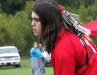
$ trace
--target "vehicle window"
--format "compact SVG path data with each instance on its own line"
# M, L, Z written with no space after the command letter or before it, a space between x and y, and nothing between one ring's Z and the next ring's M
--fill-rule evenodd
M17 53L19 51L15 48L7 48L5 49L0 49L0 54L7 53Z

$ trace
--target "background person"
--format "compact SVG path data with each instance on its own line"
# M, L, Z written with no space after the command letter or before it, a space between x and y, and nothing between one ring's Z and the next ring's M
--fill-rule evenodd
M78 15L72 14L65 10L64 10L62 6L56 3L51 1L45 1L35 4L32 11L32 15L31 15L33 20L32 21L31 26L32 24L33 31L35 36L39 36L41 44L45 47L49 54L50 53L51 53L52 67L53 65L54 73L56 75L97 75L97 61L96 48L91 40L87 36L89 33L90 35L90 30L87 29L81 26L81 25L78 21L74 20L78 18Z
M32 68L32 75L41 75L45 73L45 70L44 65L42 60L43 56L41 52L38 47L38 43L36 41L35 43L34 41L33 46L30 51L30 55Z

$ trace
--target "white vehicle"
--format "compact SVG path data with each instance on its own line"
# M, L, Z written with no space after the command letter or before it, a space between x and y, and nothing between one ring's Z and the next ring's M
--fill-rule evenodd
M18 50L15 46L2 46L4 47L0 47L0 66L11 66L20 67L20 56Z
M51 66L51 54L49 52L49 55L47 51L42 51L42 53L44 57L44 65L47 66Z
M47 66L51 66L51 53L49 53L45 50L44 46L43 48L41 44L39 44L39 48L41 51L44 57L44 65Z

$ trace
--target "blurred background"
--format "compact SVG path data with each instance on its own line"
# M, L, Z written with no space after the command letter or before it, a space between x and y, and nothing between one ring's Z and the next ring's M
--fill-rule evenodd
M27 57L29 56L29 51L32 46L33 41L38 41L39 43L39 38L38 38L33 35L31 24L31 15L33 3L36 1L36 2L43 1L41 0L0 0L0 46L16 46L20 51L21 49L21 56L24 57L24 56ZM85 24L93 20L96 20L97 18L97 0L54 0L56 1L60 4L64 6L64 9L68 10L69 12L77 14L81 17L80 18L81 23ZM91 37L97 46L97 36L93 36L95 37Z

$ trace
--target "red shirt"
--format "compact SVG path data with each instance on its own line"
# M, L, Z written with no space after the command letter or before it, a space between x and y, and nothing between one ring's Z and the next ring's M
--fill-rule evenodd
M57 39L55 47L51 54L52 65L54 70L55 75L75 75L75 72L80 68L83 63L84 65L84 63L86 60L86 50L83 46L80 41L80 38L76 35L71 32L69 32L64 29L62 29L59 34ZM89 75L87 74L81 74L84 75ZM96 75L97 75L97 73L95 74ZM92 75L91 73L90 75Z

